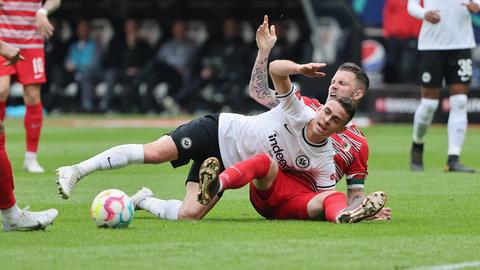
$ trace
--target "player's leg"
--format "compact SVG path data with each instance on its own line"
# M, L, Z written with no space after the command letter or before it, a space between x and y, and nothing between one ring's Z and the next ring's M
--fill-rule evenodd
M202 204L206 205L210 203L211 199L218 193L228 189L237 189L244 186L253 180L256 187L260 190L265 190L271 187L278 172L278 166L276 162L273 162L269 156L265 154L259 154L248 159L237 163L227 168L219 175L220 164L217 158L209 158L204 161L200 169L199 178L200 176L200 185L198 195L198 201Z
M472 71L471 51L467 49L465 50L457 50L449 51L448 58L448 69L446 73L446 82L449 88L450 102L450 110L448 122L448 156L447 163L445 167L445 171L468 172L472 173L476 171L471 168L467 167L460 163L459 159L466 133L468 124L467 115L467 105L469 85L471 81L473 72Z
M5 150L5 141L4 130L2 122L0 120L0 210L3 222L3 228L5 231L24 230L31 230L42 229L51 224L58 214L57 209L51 209L39 212L33 212L26 210L21 210L16 203L13 191L14 187L12 171L9 159Z
M44 169L40 165L37 160L37 154L43 119L43 110L40 92L41 88L41 84L29 84L24 86L24 102L26 107L26 111L24 121L24 125L26 133L26 148L24 164L24 169L29 172L38 173L43 173Z
M9 93L9 91L11 80L11 76L9 75L3 75L1 76L0 77L0 121L3 121L5 117L6 105ZM0 66L0 70L2 69Z
M443 67L443 60L442 55L435 51L419 51L420 60L419 63L419 78L421 85L421 101L414 114L413 129L413 139L411 151L411 159L410 166L412 171L423 171L423 158L424 138L428 128L431 124L435 112L439 104L440 88L442 84L443 76L442 65Z
M472 173L476 171L460 163L459 159L467 130L468 123L467 114L467 99L468 85L462 84L454 84L449 86L450 94L449 100L450 106L450 110L448 122L448 156L447 163L445 167L445 171L468 172Z
M166 135L153 142L144 145L140 144L128 144L116 146L106 150L105 151L79 163L69 166L64 166L57 169L57 182L61 196L65 199L69 198L77 182L89 174L99 170L109 170L121 168L133 164L157 164L176 159L178 154L175 144L170 136Z

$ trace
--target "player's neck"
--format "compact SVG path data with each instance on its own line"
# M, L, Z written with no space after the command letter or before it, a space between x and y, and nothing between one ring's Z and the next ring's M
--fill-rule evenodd
M314 135L312 131L312 128L306 128L306 138L308 141L309 142L313 144L321 144L325 142L325 140L330 136L320 135Z

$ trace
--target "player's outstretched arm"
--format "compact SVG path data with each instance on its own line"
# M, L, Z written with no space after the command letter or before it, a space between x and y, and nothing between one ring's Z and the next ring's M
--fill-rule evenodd
M319 71L327 65L324 63L318 63L298 64L292 61L288 60L274 60L270 65L270 75L274 84L275 89L278 94L283 94L288 93L291 89L291 82L289 76L291 75L300 74L311 78L318 77L324 77L326 73Z
M43 38L48 38L52 36L53 34L54 28L53 26L48 19L48 15L52 13L57 9L58 9L61 3L61 0L46 0L42 8L39 9L36 13L35 25Z
M275 95L275 91L268 87L268 72L267 74L268 58L271 50L275 44L277 39L274 26L269 26L268 21L268 17L266 14L262 23L257 30L256 35L256 40L258 51L254 66L253 68L249 85L249 92L251 97L260 104L261 104L271 109L277 106L279 102Z
M5 66L9 66L14 64L20 60L24 60L24 58L20 53L20 49L9 45L2 41L0 41L0 55L9 61L5 64Z

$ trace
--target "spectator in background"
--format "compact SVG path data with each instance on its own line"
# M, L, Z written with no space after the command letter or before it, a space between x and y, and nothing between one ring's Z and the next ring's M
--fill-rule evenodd
M276 46L273 47L270 54L270 61L281 59L286 59L297 62L299 60L295 58L294 45L296 44L291 44L286 37L285 27L285 23L281 21L273 21L272 23L275 27L275 31L277 38Z
M91 30L89 22L86 20L80 20L78 23L76 28L77 40L70 45L67 56L65 66L67 73L71 75L74 81L79 85L80 93L81 107L83 111L88 112L94 111L94 83L101 73L99 67L99 61L101 57L101 48L97 43L95 39L91 37Z
M231 106L236 111L243 111L244 107L241 106L241 101L244 94L245 81L248 81L248 73L247 66L245 62L248 57L247 51L247 47L240 35L238 22L232 18L227 18L223 24L223 35L220 37L214 37L204 55L199 59L200 69L193 77L190 83L184 87L180 93L176 96L176 100L185 108L193 111L195 107L191 106L192 96L199 95L201 90L210 83L213 87L213 92L203 97L213 104L212 110L219 110L218 106L226 104Z
M45 56L48 60L45 64L46 73L48 78L47 82L42 87L42 102L46 110L51 111L61 106L60 101L58 99L58 95L62 90L62 86L64 74L64 70L63 67L68 48L68 44L61 39L61 26L59 22L52 17L51 23L55 30L50 38L45 41Z
M384 70L384 81L388 83L415 83L417 74L416 69L417 39L419 34L422 21L409 15L407 8L408 0L386 0L383 12L383 32L385 40L387 58Z
M134 87L145 81L147 82L147 93L142 99L142 109L146 112L150 112L154 110L152 102L153 98L153 90L158 83L164 82L168 83L168 95L175 96L184 82L188 80L190 76L191 62L194 57L196 49L194 42L187 38L186 34L187 30L187 26L185 21L181 19L176 19L171 26L172 38L166 41L158 50L156 57L148 62L141 75L135 80ZM171 101L170 97L168 100Z
M105 80L107 84L107 92L100 102L99 109L104 112L111 109L111 102L114 95L114 87L120 83L124 85L124 91L122 96L121 109L125 111L131 110L133 104L139 104L131 101L139 101L138 89L132 87L133 81L140 73L151 54L151 49L148 43L138 37L138 25L136 19L127 19L124 24L123 33L120 33L112 39L106 51L104 60L105 72Z

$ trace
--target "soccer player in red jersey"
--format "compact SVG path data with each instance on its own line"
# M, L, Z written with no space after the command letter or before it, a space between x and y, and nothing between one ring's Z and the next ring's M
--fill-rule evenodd
M42 6L42 0L0 0L0 37L3 41L12 46L20 49L21 55L26 59L9 66L5 66L6 60L0 58L0 120L4 121L5 115L5 111L12 75L16 75L18 81L23 85L24 97L24 101L26 108L24 123L26 134L26 149L24 165L24 169L29 172L38 173L44 172L44 170L39 164L37 160L37 153L41 130L43 117L43 112L40 93L41 85L46 82L44 48L44 39L50 37L53 33L54 29L48 19L48 15L60 6L61 0L46 0Z
M42 229L51 224L58 214L57 210L53 209L37 212L28 211L28 208L21 210L16 203L16 200L13 192L14 188L13 178L11 166L5 148L5 135L2 121L0 121L0 212L2 217L3 229L5 231L26 231ZM2 41L0 41L0 55L6 59L6 65L14 65L20 60L24 59L20 53L20 49L8 45Z

